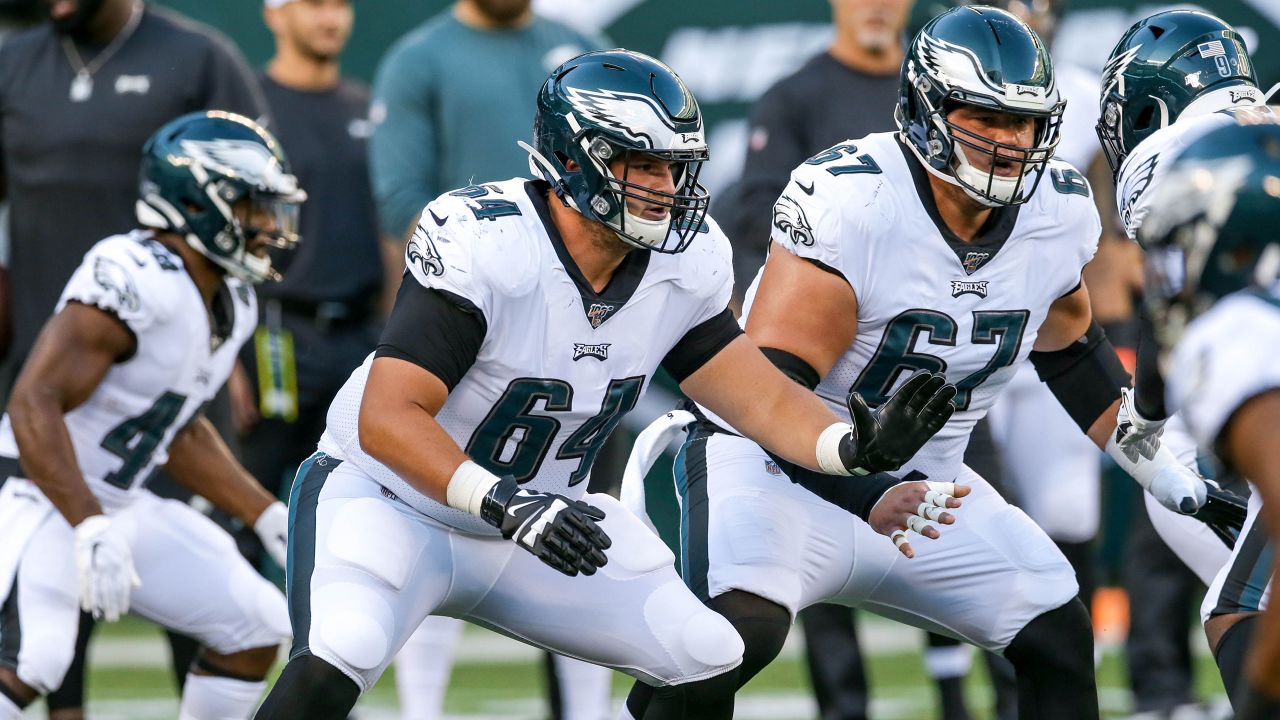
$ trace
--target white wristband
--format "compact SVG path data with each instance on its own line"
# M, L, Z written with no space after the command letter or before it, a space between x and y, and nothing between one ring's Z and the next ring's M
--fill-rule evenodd
M1140 456L1136 462L1130 460L1116 442L1115 433L1111 433L1105 451L1124 471L1134 478L1144 490L1148 490L1156 474L1169 465L1178 463L1177 457L1161 444L1150 460Z
M490 490L501 479L470 460L466 460L455 471L447 485L446 494L446 502L450 506L479 517L483 500Z
M854 474L851 470L845 467L840 455L839 448L843 438L853 432L852 426L847 423L835 423L822 431L817 440L815 451L819 467L825 474L848 476Z

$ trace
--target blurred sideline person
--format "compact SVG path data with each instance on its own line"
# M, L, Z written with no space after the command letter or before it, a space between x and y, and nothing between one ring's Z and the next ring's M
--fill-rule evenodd
M403 37L381 59L376 76L370 118L373 124L369 162L380 222L385 273L382 311L389 312L404 269L404 245L424 207L439 195L481 179L497 180L525 174L528 159L514 143L526 137L537 91L549 72L561 63L585 51L602 47L601 41L533 13L529 0L459 0ZM397 663L397 689L405 718L440 718L453 650L462 627L456 619L433 616L409 639ZM612 672L568 658L556 657L546 663L549 699L555 720L599 720L609 714Z
M715 210L733 244L736 288L740 299L764 260L768 246L770 216L767 211L780 196L794 167L818 151L846 139L892 128L892 107L896 101L905 42L903 34L916 0L831 0L834 35L830 46L764 92L751 108L748 147L741 178L716 204Z
M53 312L61 289L87 251L101 238L130 230L137 223L131 209L137 196L139 149L155 130L183 113L216 108L259 119L266 107L249 67L234 44L222 34L169 9L132 0L41 0L40 9L51 22L8 37L0 47L0 192L9 203L8 295L0 295L0 318L11 321L11 342L0 369L0 405L4 400L40 329ZM92 618L84 615L76 661L67 675L67 686L46 699L63 720L83 717L83 654L92 630ZM198 648L192 640L169 633L177 688ZM229 432L229 411L225 394L219 394L207 414L221 432ZM161 474L149 487L160 496L187 499L190 495Z
M293 488L290 602L296 641L290 660L257 717L261 720L341 718L384 671L404 641L429 613L460 617L528 643L617 669L656 686L648 718L726 720L733 715L732 669L742 661L742 643L733 627L686 590L662 541L609 495L585 492L598 450L661 366L688 392L797 463L839 474L849 489L884 498L873 521L884 535L911 524L928 538L939 534L921 518L923 504L941 525L968 489L949 483L902 482L887 473L912 454L950 417L953 389L934 374L920 373L874 417L855 395L848 406L857 429L776 370L741 331L728 307L733 285L728 242L706 212L709 198L697 180L708 150L695 98L670 68L643 54L615 50L583 54L554 70L538 94L529 166L541 179L518 178L460 188L428 204L406 251L408 272L379 345L335 399L317 453L304 465Z
M1168 377L1167 407L1181 415L1203 451L1218 460L1220 475L1237 474L1252 484L1248 516L1231 558L1214 580L1205 604L1217 621L1228 604L1247 614L1219 636L1218 645L1229 644L1244 623L1254 624L1251 667L1222 673L1240 720L1280 718L1280 634L1273 608L1266 608L1275 578L1275 552L1280 526L1275 510L1280 492L1280 371L1274 359L1280 347L1280 212L1280 118L1261 115L1255 107L1247 124L1209 122L1219 128L1198 136L1182 148L1173 147L1163 159L1168 165L1138 232L1148 253L1148 299Z
M259 287L259 326L251 343L246 343L229 384L243 463L278 498L321 434L326 407L349 374L376 345L375 315L382 277L374 202L368 179L367 150L369 94L364 86L339 74L339 56L351 32L354 18L352 0L265 0L264 19L276 40L276 53L258 79L270 108L270 129L288 155L299 184L308 189L309 201L301 208L299 231L308 241L278 259L283 280ZM237 533L252 560L262 557L252 532Z
M1209 131L1225 125L1274 121L1275 116L1266 105L1244 42L1233 28L1215 16L1200 11L1176 10L1158 13L1136 23L1120 38L1105 66L1097 132L1116 179L1117 203L1130 238L1142 239L1141 227L1170 167L1169 160ZM1208 578L1209 590L1200 609L1207 639L1229 693L1238 686L1251 631L1266 601L1263 589L1272 560L1263 543L1246 543L1244 537L1227 538L1236 549L1225 559L1223 534L1153 510L1151 520L1167 544L1197 575ZM1168 414L1156 334L1148 316L1140 341L1134 393L1126 398L1121 419L1124 443L1137 451L1152 438L1185 434L1180 417ZM1220 506L1229 511L1239 498L1214 487L1207 513ZM1223 568L1231 568L1231 583L1220 583ZM1232 477L1225 477L1222 483L1230 489ZM1213 517L1202 512L1203 519L1213 522ZM1230 535L1239 531L1238 525L1229 529Z
M752 105L749 141L742 177L716 205L716 212L734 246L735 294L740 299L763 263L767 249L772 206L786 186L791 171L804 160L844 140L891 129L906 41L904 31L915 0L835 0L831 5L835 33L830 47L808 60L799 70L775 83ZM866 676L853 613L843 605L820 603L804 609L800 614L810 678L822 720L859 720L867 717L869 698ZM972 651L954 639L930 633L924 665L936 682L943 720L963 720L968 717L962 684L971 664ZM994 669L999 703L1010 711L1016 711L1011 667L1001 661ZM985 423L975 431L974 451L995 459ZM991 480L994 468L984 467L983 476Z
M289 637L284 597L236 552L230 536L185 503L161 499L143 488L152 471L163 465L174 479L255 529L276 559L284 561L288 513L236 461L200 409L219 390L257 320L253 285L274 276L266 246L286 247L296 242L296 209L305 198L273 138L247 117L214 111L186 115L162 127L145 145L136 208L140 229L97 242L71 278L16 382L8 411L0 422L0 517L4 517L0 573L5 585L0 641L0 719L18 720L22 706L59 686L74 656L79 608L112 622L129 611L197 638L205 645L182 688L180 716L191 720L247 718L260 696L280 642Z
M799 165L775 206L771 253L747 296L745 330L782 369L831 403L853 391L877 405L911 372L944 372L958 388L953 419L902 468L974 487L957 515L957 525L906 562L895 556L838 507L785 480L796 476L708 409L677 458L677 477L684 495L685 582L736 626L746 646L737 684L745 683L777 655L795 612L815 602L834 600L961 638L1007 657L1017 669L1020 718L1098 718L1090 623L1071 567L1040 528L961 462L970 431L1023 361L1030 360L1077 426L1169 507L1192 513L1205 501L1204 483L1163 448L1131 461L1115 448L1116 409L1129 378L1091 316L1081 270L1093 254L1101 227L1086 179L1067 163L1052 158L1063 107L1047 51L1033 31L1011 14L991 7L958 7L929 20L907 51L896 118L900 129L841 143ZM636 684L627 703L633 717L646 710L648 688ZM802 296L806 312L794 312Z

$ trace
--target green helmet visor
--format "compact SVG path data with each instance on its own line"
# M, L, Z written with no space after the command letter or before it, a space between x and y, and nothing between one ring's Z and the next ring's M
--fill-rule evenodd
M293 197L254 191L248 198L250 204L248 214L242 225L244 233L252 248L256 242L263 242L269 247L280 249L292 249L300 240L298 229L301 205L301 201Z

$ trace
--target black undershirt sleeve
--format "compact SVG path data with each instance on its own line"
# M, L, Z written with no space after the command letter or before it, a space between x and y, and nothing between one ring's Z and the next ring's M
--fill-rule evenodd
M1150 420L1160 420L1169 417L1165 404L1165 383L1159 369L1159 352L1154 332L1154 324L1144 304L1138 304L1138 334L1134 388L1136 409L1143 418Z
M787 351L769 347L762 347L761 351L772 364L797 383L810 390L815 389L820 381L819 373L808 362L796 355Z
M1129 386L1130 379L1106 335L1095 320L1081 339L1060 350L1043 352L1031 351L1029 358L1041 380L1046 384L1075 423L1086 432L1108 407L1119 398L1121 388Z
M690 329L665 356L660 364L679 384L695 372L743 332L727 306L722 312Z
M375 356L398 358L419 366L437 376L451 392L475 361L487 330L487 323L480 310L465 298L449 292L424 287L409 275L403 279L392 312L383 331Z
M821 498L867 521L871 508L889 488L898 483L901 479L887 473L879 473L867 476L838 476L822 474L791 463L771 453L771 458L785 469L792 481L800 485ZM820 381L819 373L805 360L787 351L764 346L762 353L781 371L799 384L812 391Z

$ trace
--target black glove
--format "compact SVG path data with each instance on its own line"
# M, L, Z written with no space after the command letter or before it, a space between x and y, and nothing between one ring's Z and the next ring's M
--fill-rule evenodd
M1221 488L1211 483L1206 483L1206 503L1192 516L1209 526L1228 548L1233 548L1247 518L1248 500L1230 491Z
M603 551L611 546L611 540L596 523L606 517L603 511L585 502L572 500L559 495L521 489L513 477L505 475L486 495L481 504L481 518L500 531L504 538L511 539L551 567L569 576L575 576L580 572L589 576L608 562Z
M912 458L917 451L946 424L954 411L952 400L958 390L940 374L920 372L910 378L873 414L861 396L854 391L848 395L847 404L855 431L842 442L839 448L841 459L846 468L859 475L896 470Z

